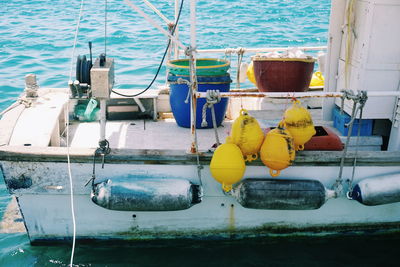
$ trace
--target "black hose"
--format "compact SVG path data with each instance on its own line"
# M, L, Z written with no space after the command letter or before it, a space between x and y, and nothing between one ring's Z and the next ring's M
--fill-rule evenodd
M156 79L157 78L162 66L169 48L171 43L171 39L169 39L168 44L166 48L161 61L158 68L156 73L154 77L150 83L147 87L147 88L140 92L136 94L132 95L128 95L116 92L115 90L112 90L112 92L120 96L129 97L135 97L140 95L147 91L153 84ZM180 8L178 14L176 21L171 33L173 35L178 24L180 17L184 1L185 0L181 0Z

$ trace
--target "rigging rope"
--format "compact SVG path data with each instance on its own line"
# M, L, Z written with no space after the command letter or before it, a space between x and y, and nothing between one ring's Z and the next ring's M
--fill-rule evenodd
M365 91L361 91L356 95L351 91L347 90L343 92L342 103L341 105L343 108L345 99L351 99L353 102L353 106L350 121L346 125L348 128L348 132L346 141L341 159L339 173L338 177L335 182L333 186L337 198L342 192L343 188L342 179L344 164L350 140L352 133L353 127L358 111L360 111L360 118L358 127L358 134L356 144L356 150L353 163L352 178L348 180L349 190L353 189L352 188L352 183L354 179L355 169L357 158L358 148L359 136L361 132L361 127L362 111L366 101L368 97ZM347 196L350 197L348 190Z
M70 155L69 142L69 103L66 106L66 135L67 157L67 165L69 181L70 189L70 197L71 211L73 227L73 231L72 244L70 262L69 266L73 266L76 238L76 228L75 211L74 206L73 185L71 167ZM72 73L73 67L74 57L77 41L79 31L80 23L82 16L84 4L84 0L81 0L80 7L79 15L77 21L71 58L69 78L69 81L72 82Z
M163 63L168 52L169 48L171 44L171 39L169 39L167 46L165 50L162 58L155 75L151 82L150 83L145 89L140 92L136 94L130 95L124 94L117 92L114 90L112 90L112 92L120 96L127 97L136 97L146 92L153 84L157 78L160 71L163 65ZM181 2L179 12L173 28L171 34L172 35L174 35L174 33L180 19L180 17L184 1L185 0L181 0Z
M346 156L353 127L354 120L351 120L348 125L348 132L346 141L341 159L339 173L338 178L337 178L333 187L335 191L337 198L341 194L343 189L342 180L343 171L345 158ZM352 111L351 118L354 118L356 111L357 102L355 101L354 100ZM346 96L348 93L348 91L344 91L344 95L342 99L343 103Z
M365 91L362 91L361 94L360 104L359 108L360 112L358 123L357 135L356 142L356 147L353 164L352 172L352 176L350 180L348 180L348 187L347 198L352 199L353 184L357 162L358 149L361 132L362 123L363 109L366 101L368 97Z

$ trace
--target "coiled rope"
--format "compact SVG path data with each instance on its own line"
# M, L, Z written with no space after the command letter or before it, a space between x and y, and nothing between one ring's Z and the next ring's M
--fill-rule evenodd
M71 167L70 155L69 140L69 106L67 103L66 108L67 109L66 116L66 135L67 157L67 164L69 180L70 188L70 197L71 211L73 227L73 231L72 244L70 262L69 266L73 266L76 238L76 228L75 211L74 206L73 185ZM74 58L77 41L79 31L80 23L82 17L84 4L84 0L81 0L80 7L79 15L77 20L75 33L73 47L71 57L70 69L69 78L69 82L72 82L72 74Z

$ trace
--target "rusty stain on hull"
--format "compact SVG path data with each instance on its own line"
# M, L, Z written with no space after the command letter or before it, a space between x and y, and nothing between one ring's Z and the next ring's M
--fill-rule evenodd
M229 231L234 231L235 229L235 209L234 204L232 204L230 205L229 214L229 228L228 226Z

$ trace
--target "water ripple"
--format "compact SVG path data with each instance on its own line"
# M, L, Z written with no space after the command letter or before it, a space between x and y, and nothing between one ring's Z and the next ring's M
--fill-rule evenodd
M0 87L1 93L10 90L21 91L24 85L24 75L35 71L42 86L65 86L67 82L76 19L79 7L80 0L66 1L37 0L29 1L10 1L0 0L1 5L0 40ZM313 1L280 0L260 1L255 0L245 1L219 0L221 1L198 1L198 48L253 47L274 46L325 45L329 12L329 0ZM158 64L166 44L165 37L121 1L109 1L108 22L108 54L116 59L117 68L116 70L117 86L124 88L141 88L149 83ZM85 5L84 14L78 39L77 54L88 54L87 41L93 41L93 52L95 56L104 51L104 30L103 1L88 0ZM179 29L182 43L189 44L189 1L185 2ZM168 18L174 19L173 1L161 0L154 3ZM156 84L164 84L165 71L164 67ZM0 110L11 103L13 98L0 103ZM145 11L149 10L142 2L136 1ZM160 21L155 14L149 11L149 15L156 20Z

